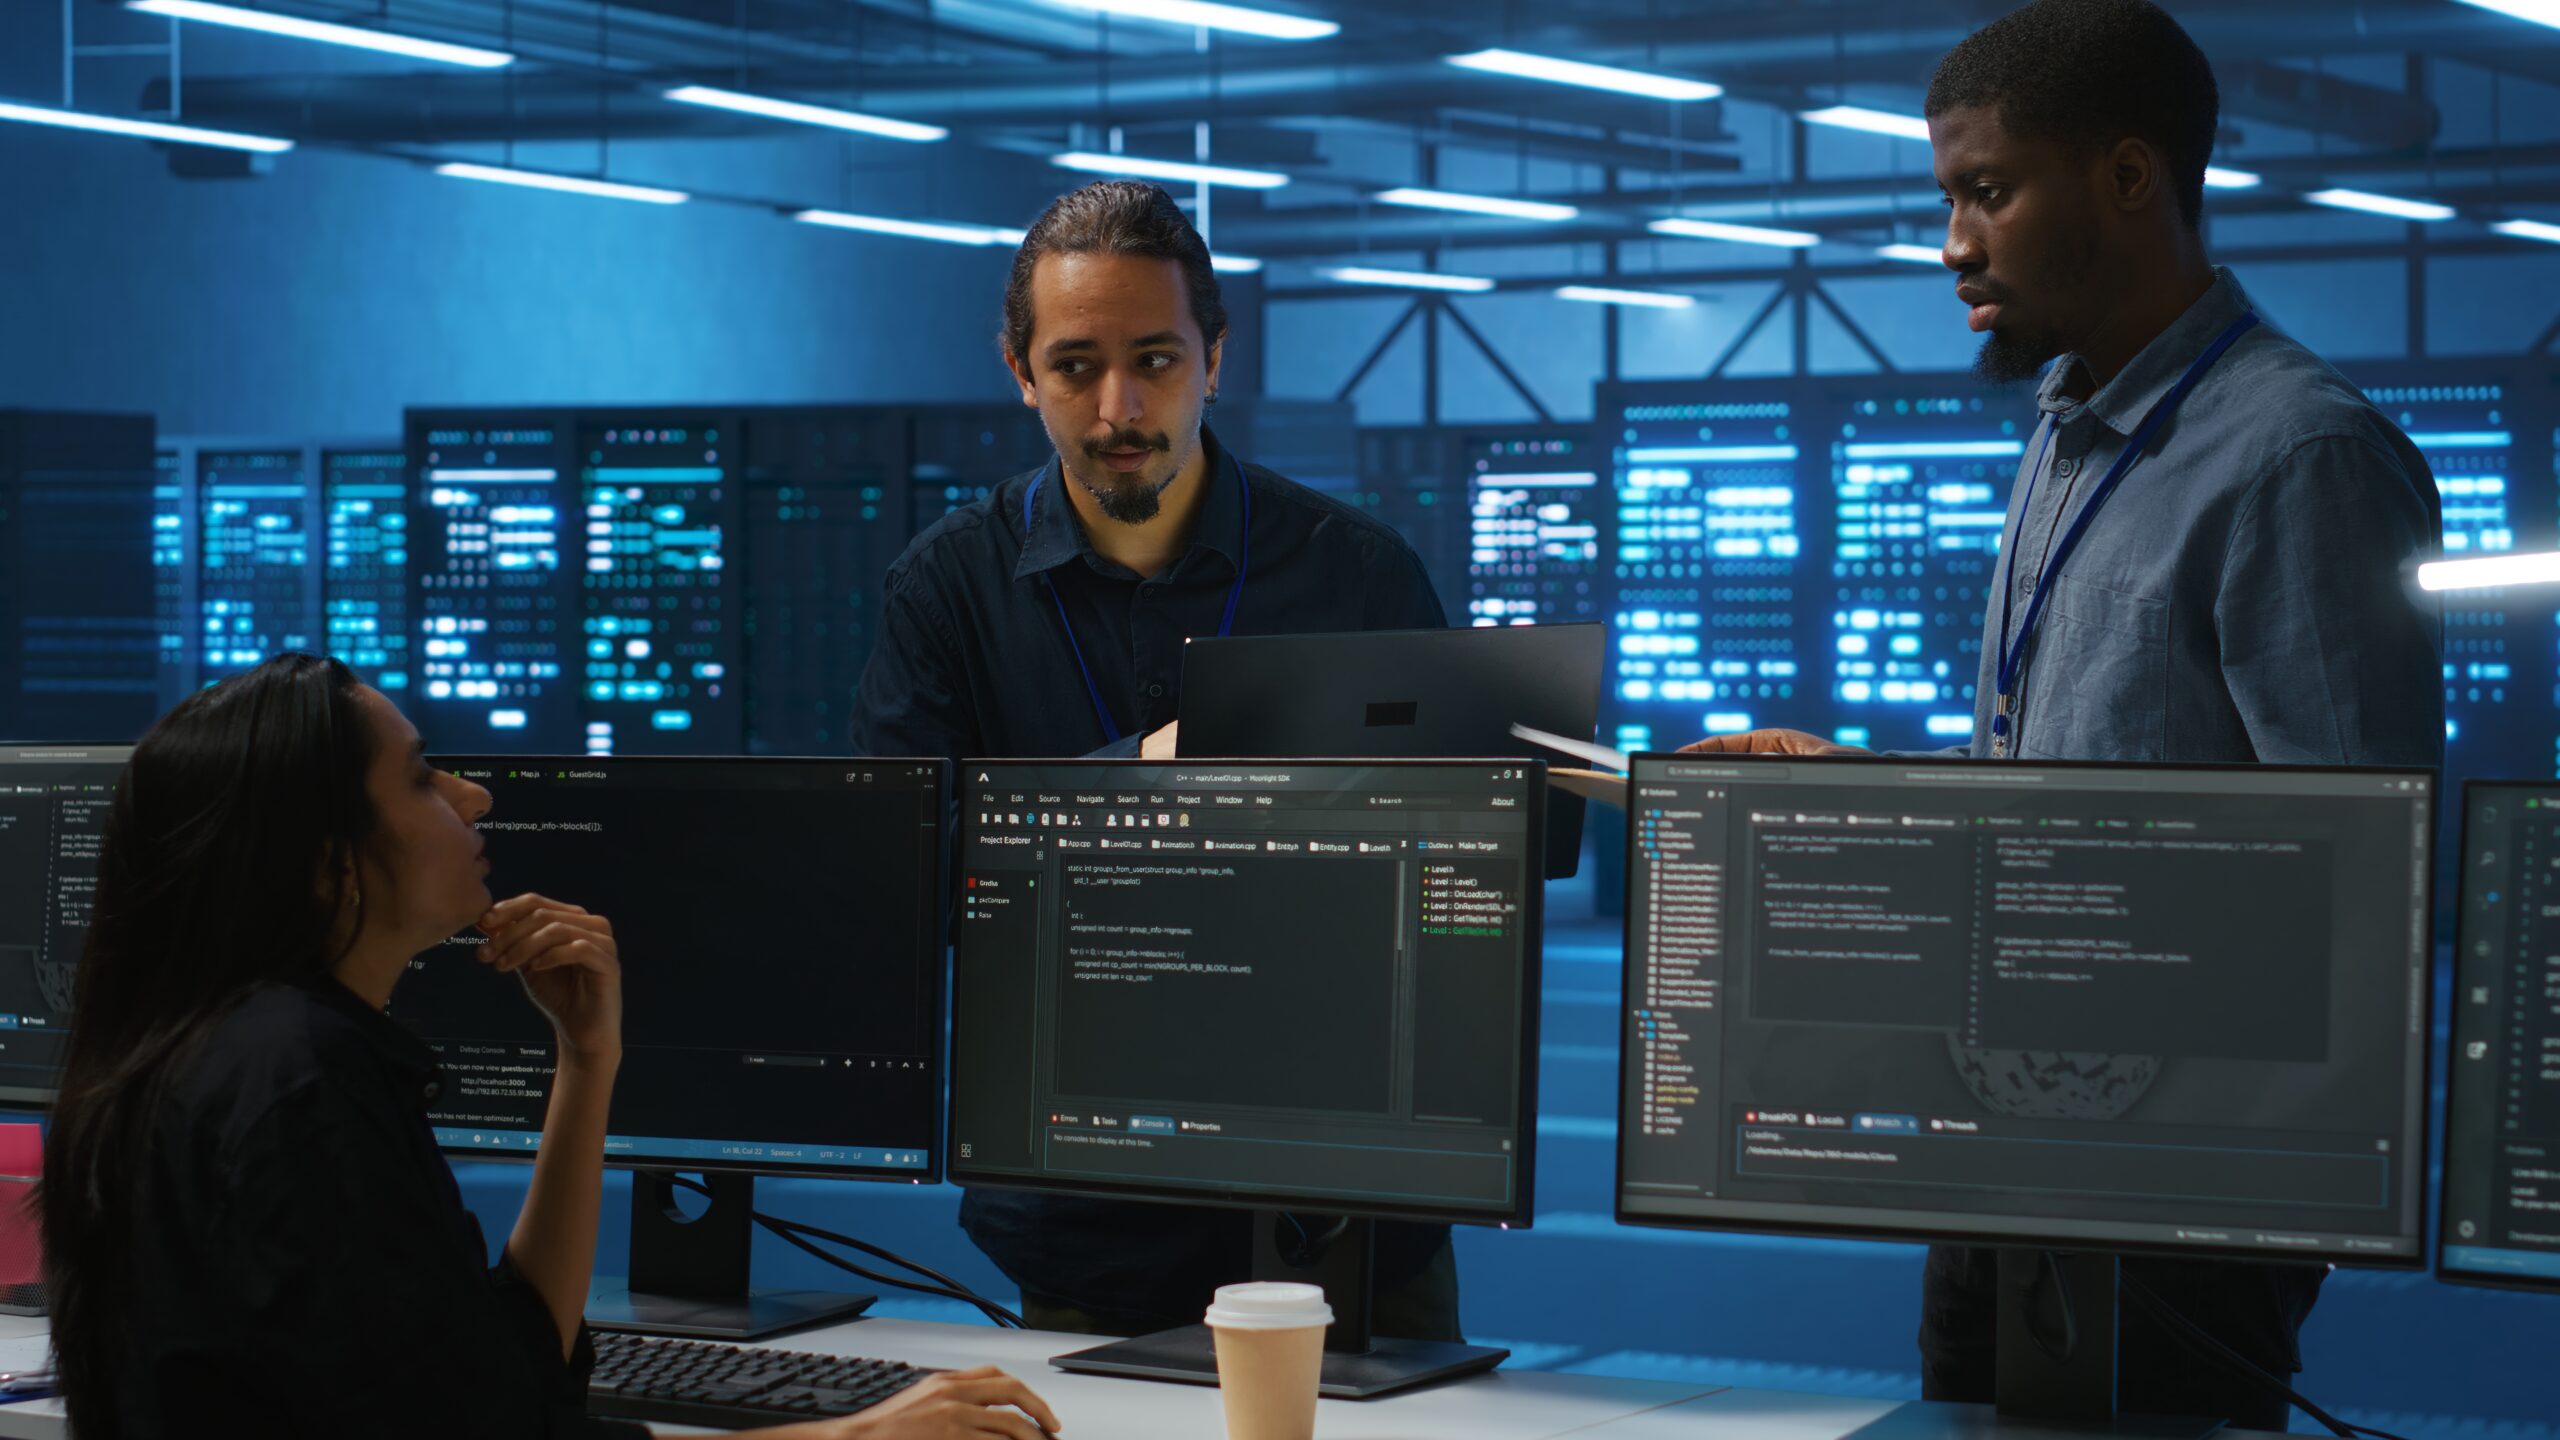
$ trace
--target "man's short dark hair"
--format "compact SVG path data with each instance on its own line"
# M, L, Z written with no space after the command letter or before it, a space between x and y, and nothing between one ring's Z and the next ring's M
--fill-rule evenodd
M1941 59L1924 106L1932 119L1949 110L1994 107L2004 128L2015 135L2095 147L2132 137L2146 140L2166 156L2182 218L2192 231L2200 222L2204 176L2218 126L2218 88L2208 58L2178 23L2150 0L2035 0L1969 36Z
M1030 228L1013 261L1004 302L1004 343L1008 353L1026 364L1033 331L1031 280L1038 261L1046 255L1100 253L1178 261L1182 268L1192 315L1206 344L1214 344L1227 333L1226 315L1210 252L1194 226L1165 189L1144 182L1115 179L1094 182L1057 198Z

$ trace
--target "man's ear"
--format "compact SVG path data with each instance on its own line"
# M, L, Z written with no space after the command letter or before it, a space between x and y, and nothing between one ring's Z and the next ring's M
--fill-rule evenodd
M1037 408L1038 403L1035 385L1024 360L1016 356L1008 344L1002 347L1002 354L1007 367L1017 381L1022 402L1026 407Z
M1222 334L1209 345L1207 357L1206 382L1206 397L1213 401L1217 398L1219 387L1219 375L1226 335Z
M2150 142L2129 136L2108 149L2104 159L2106 192L2113 206L2125 213L2139 212L2157 201L2175 202L2168 194L2170 179L2165 158Z

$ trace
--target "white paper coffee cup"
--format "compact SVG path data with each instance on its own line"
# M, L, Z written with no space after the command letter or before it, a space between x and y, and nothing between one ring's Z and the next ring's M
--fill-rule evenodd
M1204 1319L1213 1332L1229 1440L1312 1440L1322 1363L1324 1337L1334 1315L1319 1286L1259 1281L1219 1288Z

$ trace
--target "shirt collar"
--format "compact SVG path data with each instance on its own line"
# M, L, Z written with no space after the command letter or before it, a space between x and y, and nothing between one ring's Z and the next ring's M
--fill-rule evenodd
M2180 317L2146 346L2121 371L2085 402L2087 411L2121 434L2130 434L2220 334L2250 308L2250 302L2227 267L2216 266L2214 283ZM2078 353L2066 354L2049 368L2038 394L2039 408L2048 413L2067 413L2073 404L2063 390L2084 364Z
M1054 461L1037 473L1033 482L1039 486L1014 575L1017 580L1045 572L1093 552L1072 505L1060 487L1065 483L1062 467ZM1207 491L1191 541L1193 547L1209 549L1235 565L1242 549L1244 514L1240 497L1231 479L1232 465L1228 455L1210 427L1204 424L1199 431ZM1053 475L1060 479L1060 486L1046 483Z
M434 1050L404 1025L369 1004L333 976L313 980L300 987L325 1008L345 1018L390 1068L424 1081L435 1078L439 1068Z

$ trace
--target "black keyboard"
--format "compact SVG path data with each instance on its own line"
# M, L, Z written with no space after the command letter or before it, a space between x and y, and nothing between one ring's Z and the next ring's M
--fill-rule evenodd
M597 1361L588 1383L588 1413L600 1417L733 1428L851 1414L884 1400L925 1378L929 1371L897 1362L779 1350L715 1342L651 1337L624 1333L596 1333L593 1338Z

